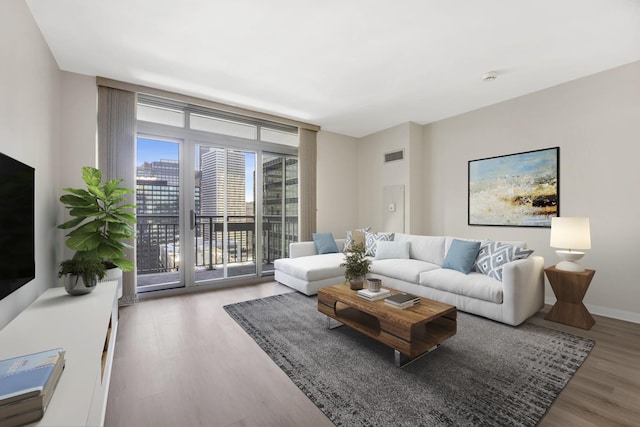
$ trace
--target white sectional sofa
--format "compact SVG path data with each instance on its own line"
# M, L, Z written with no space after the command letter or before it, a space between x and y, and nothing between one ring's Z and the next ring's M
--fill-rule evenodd
M442 267L446 254L455 238L446 236L422 236L396 233L393 241L409 241L409 259L373 259L368 277L382 278L383 286L454 305L460 310L482 316L511 325L518 325L542 308L544 304L544 259L536 255L503 264L502 281L475 271L468 274ZM275 280L307 295L315 295L320 288L345 282L344 268L339 266L344 260L344 239L335 239L339 252L318 255L314 242L299 242L290 244L290 258L275 260ZM518 247L526 247L526 242L506 242Z

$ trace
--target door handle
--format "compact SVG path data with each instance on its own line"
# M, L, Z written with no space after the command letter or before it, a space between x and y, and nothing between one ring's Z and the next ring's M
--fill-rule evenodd
M195 229L196 225L196 214L194 210L190 210L190 228L191 230Z

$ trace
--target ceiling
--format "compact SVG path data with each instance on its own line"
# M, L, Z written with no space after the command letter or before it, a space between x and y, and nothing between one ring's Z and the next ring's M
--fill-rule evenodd
M628 63L640 60L640 0L483 0L213 0L26 0L36 21L61 70L114 79L172 91L317 124L328 131L359 137L408 121L426 124ZM485 82L480 76L491 70L498 71L497 80Z

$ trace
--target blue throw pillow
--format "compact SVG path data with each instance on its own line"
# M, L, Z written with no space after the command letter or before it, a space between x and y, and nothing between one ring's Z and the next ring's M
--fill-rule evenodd
M478 255L481 242L477 242L465 241L454 239L445 257L442 267L459 271L467 275L471 270Z
M317 250L318 254L337 253L338 249L335 241L331 232L327 233L313 233L313 240Z

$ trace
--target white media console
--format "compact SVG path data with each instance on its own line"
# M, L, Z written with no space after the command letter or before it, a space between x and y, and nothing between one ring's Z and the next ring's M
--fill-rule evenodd
M61 347L66 351L66 365L43 418L35 426L103 426L118 324L117 281L100 282L96 289L89 294L78 296L69 296L63 288L50 288L0 331L0 359Z

